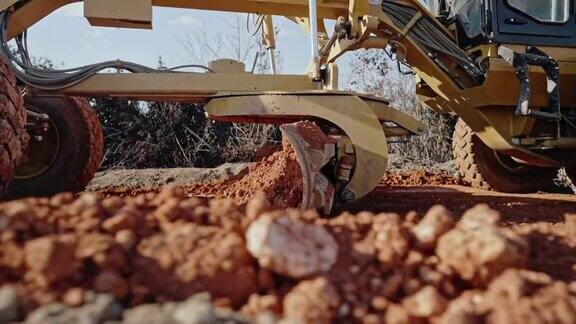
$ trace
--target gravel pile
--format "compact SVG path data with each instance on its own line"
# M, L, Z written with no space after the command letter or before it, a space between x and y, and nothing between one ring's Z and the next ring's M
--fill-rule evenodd
M453 215L443 207L437 205L421 217L413 213L408 215L360 213L356 215L346 213L331 219L322 218L313 211L275 210L262 193L240 207L231 200L190 199L180 187L168 187L159 192L124 198L85 194L79 197L63 194L50 198L33 198L0 204L0 322L23 320L32 323L56 323L122 321L129 323L153 322L158 323L257 322L325 323L335 321L361 321L369 323L467 323L473 321L496 323L515 323L529 318L536 322L576 323L576 253L576 216L570 216L561 224L538 223L505 227L500 224L498 213L485 206L478 206L461 215Z

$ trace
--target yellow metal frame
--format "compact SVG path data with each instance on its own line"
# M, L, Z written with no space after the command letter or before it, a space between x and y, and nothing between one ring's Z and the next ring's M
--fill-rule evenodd
M351 36L336 40L327 55L321 58L320 65L329 65L346 52L362 48L384 48L390 44L398 44L404 51L405 60L412 66L421 82L418 89L424 104L442 113L451 112L462 118L489 147L535 165L550 167L560 166L560 162L549 158L540 152L526 150L514 144L513 137L528 134L534 127L534 121L524 117L514 116L513 109L517 100L517 85L512 68L504 64L503 60L496 55L494 46L483 46L470 51L480 51L491 67L486 83L478 85L470 79L445 57L439 57L451 71L446 71L436 64L427 54L409 35L410 28L422 18L435 22L439 31L455 40L454 32L440 24L418 0L397 0L402 4L415 8L417 12L409 25L402 29L398 28L382 10L379 3L373 5L367 0L318 0L318 19L336 19L342 15L350 22ZM288 76L259 76L247 74L229 75L155 75L102 74L93 77L78 85L62 91L67 94L84 95L112 95L139 98L154 98L203 101L223 92L235 92L318 89L321 85L326 89L334 89L334 85L310 84L304 77ZM92 23L125 27L148 28L152 18L148 13L152 6L158 6L290 16L306 29L308 12L308 0L129 0L117 1L85 0L85 6ZM31 0L25 1L1 0L0 10L13 10L9 28L10 38L18 34L58 8L70 3L75 0ZM563 103L571 105L576 101L571 89L576 81L576 52L572 49L544 48L547 53L560 61L562 77ZM531 101L536 107L545 106L543 73L533 69L535 90ZM562 143L551 141L548 146L575 149L574 141L563 139ZM460 74L462 87L451 78L451 74ZM313 66L312 75L318 76L317 66ZM321 44L326 42L326 35L321 33ZM508 91L499 91L505 84ZM522 48L511 46L518 51Z
M317 118L331 122L340 128L350 139L353 144L356 158L356 170L345 189L354 194L355 198L363 197L372 191L384 177L388 162L388 149L386 137L386 131L382 126L382 122L393 122L408 133L416 134L422 129L423 125L405 114L397 113L384 101L369 97L361 97L351 93L341 92L299 92L297 93L265 93L233 94L217 96L211 99L205 107L205 111L214 120L243 122L248 121L253 122L260 119L265 123L277 121L283 123L304 119Z
M307 76L301 75L255 75L247 73L144 73L140 74L120 73L104 73L96 75L77 85L61 90L61 93L78 96L109 96L145 100L185 101L202 103L208 101L213 96L219 93L266 91L288 91L319 90L318 85L310 82Z

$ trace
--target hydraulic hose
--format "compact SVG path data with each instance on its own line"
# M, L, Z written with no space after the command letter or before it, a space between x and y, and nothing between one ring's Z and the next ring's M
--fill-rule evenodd
M34 65L28 51L27 36L26 31L15 38L16 48L12 49L8 44L7 32L10 13L6 11L0 13L0 55L4 56L11 65L16 77L25 84L38 89L49 91L54 91L64 89L75 85L82 82L98 73L108 69L113 69L135 73L177 73L179 69L188 68L201 68L213 74L215 72L206 66L192 64L179 66L166 69L155 69L140 64L118 60L102 62L69 69L50 69L40 68Z
M485 72L465 51L458 47L456 43L436 27L434 23L425 17L422 17L410 30L407 35L424 48L435 52L444 54L452 58L453 60L476 80L481 80L485 77ZM416 9L396 3L392 1L384 0L382 3L383 10L398 28L403 29L409 24L416 15L418 11Z

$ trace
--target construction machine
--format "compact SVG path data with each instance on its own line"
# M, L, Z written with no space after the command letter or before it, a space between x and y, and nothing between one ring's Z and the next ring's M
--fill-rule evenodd
M284 136L292 144L301 165L304 187L301 208L315 208L330 212L335 205L350 203L370 193L385 176L388 159L387 137L418 135L426 126L393 107L384 99L358 93L339 91L337 60L345 53L362 49L382 49L415 75L417 94L422 105L439 113L459 116L452 146L460 175L476 187L508 192L527 192L543 190L550 186L559 168L565 167L570 175L576 168L576 97L570 90L576 83L576 21L574 0L435 0L422 2L414 0L83 0L84 15L92 26L151 29L153 6L235 12L259 15L263 33L273 61L274 37L273 16L284 16L300 25L310 38L310 62L306 75L252 74L241 63L231 60L215 60L201 72L183 72L178 69L157 70L133 63L121 61L104 62L66 70L45 70L34 65L27 50L26 30L57 9L76 0L0 0L2 95L0 108L1 136L0 183L9 184L8 192L39 194L68 190L79 190L89 181L102 157L102 130L83 97L104 96L142 100L180 101L202 103L208 116L219 121L280 124ZM332 20L335 27L330 32L325 26Z

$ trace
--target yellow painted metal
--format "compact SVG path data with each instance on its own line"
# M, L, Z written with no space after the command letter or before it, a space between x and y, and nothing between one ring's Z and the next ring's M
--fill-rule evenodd
M246 70L245 63L241 62L231 59L217 59L209 63L209 67L213 72L218 73L244 74L246 74L245 68Z
M84 15L92 26L116 27L131 28L152 29L152 0L146 0L84 0Z
M214 98L207 103L205 110L210 117L217 120L236 120L246 118L262 117L264 121L269 122L271 118L281 118L288 122L293 121L286 117L309 118L319 118L331 122L340 128L350 139L354 145L357 162L355 171L346 188L355 194L356 200L368 194L378 185L385 175L388 159L388 150L386 136L378 119L374 112L366 102L358 96L342 93L326 94L302 93L300 94L267 94L233 95Z
M369 96L359 96L373 111L377 118L381 121L391 121L395 123L400 126L411 135L416 135L421 133L426 129L425 125L421 122L399 110L392 107L386 102L378 98Z
M220 92L284 91L292 91L313 90L317 89L316 84L311 84L307 76L297 75L255 75L247 73L144 73L140 74L118 73L109 73L105 74L98 74L81 83L63 90L61 92L68 95L83 96L110 96L146 100L167 100L205 102L207 98Z
M410 29L423 19L433 22L441 33L455 40L454 28L446 28L417 0L400 0L396 2L416 9L411 25L401 28L397 27L382 9L380 2L370 2L366 0L318 0L318 15L320 19L336 19L340 16L348 17L351 23L352 37L336 41L327 56L320 59L323 64L331 64L344 53L361 48L384 48L390 44L398 45L402 50L404 58L414 69L422 83L418 92L426 106L443 113L452 112L462 118L489 147L541 166L552 166L558 164L536 152L527 151L514 144L512 136L528 134L534 129L535 121L514 115L512 107L516 105L518 94L518 85L512 68L504 64L497 54L495 45L485 45L469 50L481 54L479 60L486 59L490 67L487 80L481 85L466 75L449 57L440 53L438 60L444 64L445 68L440 67L416 41L410 37ZM269 91L281 90L292 91L316 89L319 85L306 83L305 77L266 77L242 75L230 75L222 76L206 74L158 75L138 75L113 74L109 75L97 75L63 92L80 95L114 95L144 99L203 100L220 92ZM121 1L103 0L87 0L86 6L95 5L94 11L109 12L100 16L113 16L110 12L116 12L121 21L148 21L142 14L149 11L149 1L152 6L160 6L289 16L306 28L308 12L308 0L125 0ZM14 12L9 27L9 36L13 37L58 8L75 0L28 0ZM572 91L576 78L576 50L563 48L543 47L541 49L558 60L561 66L561 89L563 105L576 106L576 97ZM546 106L545 79L541 70L533 69L533 93L531 101L535 108ZM16 2L12 0L0 0L0 10L12 7ZM334 89L334 75L328 74L331 81L324 84L327 89ZM310 75L318 76L318 66L313 65ZM510 45L513 50L521 52L524 46ZM133 1L129 11L125 5L126 1ZM459 84L454 81L453 75L458 75ZM326 35L322 35L322 41L326 41Z
M32 0L25 3L12 14L8 28L8 36L10 39L16 36L56 10L71 3L77 2L77 0ZM0 11L7 10L9 6L5 8L3 7L9 3L3 3Z
M308 17L308 0L184 0L150 0L153 6L235 12L300 17ZM57 9L79 0L29 0L13 14L9 27L8 34L11 39ZM90 9L102 13L106 13L110 16L108 22L113 21L115 17L121 17L126 23L125 27L138 28L143 27L148 28L147 24L129 24L130 21L138 22L147 17L148 5L144 0L124 0L119 1L107 0L103 1L92 0L95 4L102 3L103 8L96 8ZM319 1L318 14L319 19L334 19L342 15L347 15L348 7L348 1ZM18 2L24 3L24 1L3 0L0 4L0 11L6 10ZM125 6L128 1L132 6Z
M0 0L0 11L3 11L9 8L21 0Z
M308 17L308 0L207 0L153 0L153 5L158 6L181 8L187 8L245 13L255 13L286 16L301 17ZM340 1L318 1L318 18L336 19L339 15L345 14L348 4L348 0Z
M276 49L275 32L274 27L273 20L271 15L265 15L263 18L263 42L267 49Z

